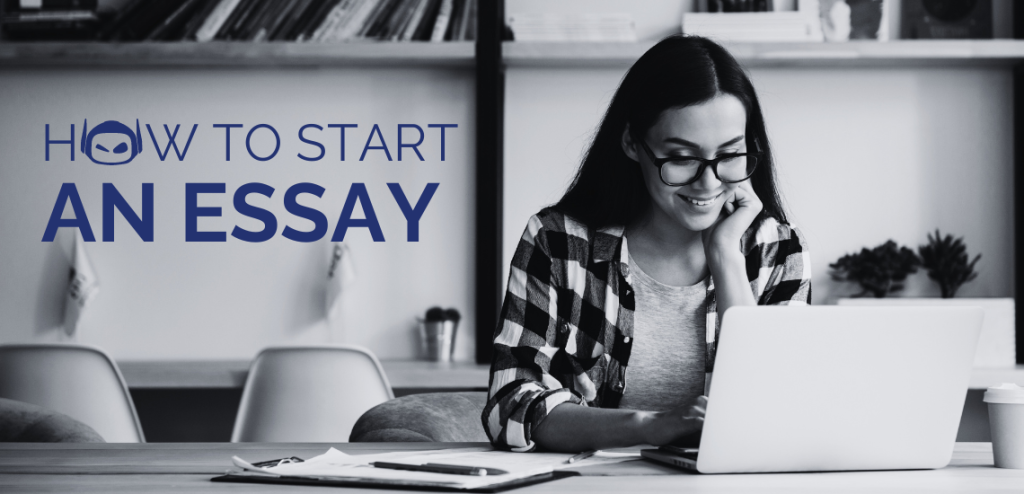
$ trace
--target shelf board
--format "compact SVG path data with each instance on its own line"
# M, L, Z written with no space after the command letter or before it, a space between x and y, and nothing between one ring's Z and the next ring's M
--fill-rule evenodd
M311 66L315 67L374 66L470 66L474 64L475 46L473 42L357 42L335 43L253 42L139 42L117 43L93 42L0 42L0 67L158 67L163 66L238 67Z
M858 41L839 43L793 42L749 43L722 43L745 67L836 67L859 66L894 67L916 66L1013 65L1024 61L1024 41L1010 40L903 40L890 42ZM506 42L502 45L506 66L515 67L625 67L630 65L655 43Z

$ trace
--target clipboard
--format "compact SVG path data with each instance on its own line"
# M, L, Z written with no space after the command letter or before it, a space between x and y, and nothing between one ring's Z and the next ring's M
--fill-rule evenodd
M579 472L558 470L533 476L520 478L479 488L466 489L440 483L400 480L366 479L354 477L321 477L289 476L276 476L256 474L231 473L213 478L210 481L219 482L321 486L338 487L354 487L445 492L461 492L488 493L499 492L574 476L579 476Z

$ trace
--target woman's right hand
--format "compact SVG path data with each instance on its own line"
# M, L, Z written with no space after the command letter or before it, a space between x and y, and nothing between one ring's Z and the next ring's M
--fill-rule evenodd
M693 399L687 403L671 410L653 413L651 419L646 422L644 429L645 442L657 446L671 444L679 439L702 430L707 403L707 397L702 395Z

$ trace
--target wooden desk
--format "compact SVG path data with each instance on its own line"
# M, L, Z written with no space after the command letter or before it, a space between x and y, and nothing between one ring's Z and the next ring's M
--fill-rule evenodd
M230 456L237 455L254 461L294 455L306 458L323 453L331 444L240 444L218 443L192 444L40 444L0 443L0 491L9 494L25 492L87 492L91 493L136 492L156 493L171 492L306 492L317 494L331 492L317 487L255 485L213 483L208 480L230 468ZM941 470L794 474L720 475L692 475L644 462L617 468L615 474L632 473L628 476L600 476L610 470L583 471L584 475L520 489L513 492L563 494L576 492L590 494L629 492L778 492L782 493L857 492L953 492L974 493L1024 491L1024 470L994 469L990 443L957 443L951 465ZM401 450L424 450L442 447L477 446L481 443L355 443L332 445L352 455ZM337 492L357 492L378 493L382 490L345 489Z

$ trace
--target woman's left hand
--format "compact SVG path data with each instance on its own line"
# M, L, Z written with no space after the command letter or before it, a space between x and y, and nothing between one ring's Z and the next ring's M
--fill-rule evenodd
M754 192L749 180L745 180L730 191L726 192L725 203L722 208L720 216L716 223L702 233L702 237L706 256L709 260L725 258L735 254L740 254L740 241L744 232L749 228L753 221L763 208L763 204Z

